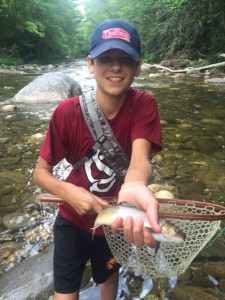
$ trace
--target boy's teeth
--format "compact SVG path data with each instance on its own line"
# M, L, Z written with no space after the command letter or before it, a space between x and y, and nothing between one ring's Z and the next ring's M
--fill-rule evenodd
M112 81L120 81L122 79L120 78L114 77L110 77L109 80Z

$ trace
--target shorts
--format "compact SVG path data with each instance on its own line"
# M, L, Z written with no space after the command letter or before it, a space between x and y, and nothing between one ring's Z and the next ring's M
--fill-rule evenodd
M119 270L120 266L115 260L107 243L105 238L96 236L92 240L92 234L86 232L72 223L62 218L59 214L57 215L54 227L54 241L55 245L54 254L54 290L59 293L65 294L69 294L79 290L81 283L83 274L87 261L90 260L91 264L93 281L98 284L104 283L112 274Z

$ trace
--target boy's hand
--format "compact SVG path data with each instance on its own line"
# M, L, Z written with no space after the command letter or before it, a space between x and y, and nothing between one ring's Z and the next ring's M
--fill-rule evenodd
M158 203L149 188L145 185L141 183L125 183L121 188L118 199L118 203L125 201L129 202L135 205L137 208L146 212L151 228L152 226L153 231L157 233L161 232L161 229L158 223ZM113 233L117 232L119 228L123 227L125 239L128 243L134 242L136 246L140 247L146 244L151 246L155 246L155 241L152 236L150 232L144 228L143 220L140 218L133 219L132 217L129 217L124 220L118 217L112 224L112 229Z
M90 214L94 215L99 213L103 210L101 209L108 207L108 206L107 202L96 196L90 192L83 188L75 186L72 184L68 184L67 182L67 190L65 199L67 203L81 215Z

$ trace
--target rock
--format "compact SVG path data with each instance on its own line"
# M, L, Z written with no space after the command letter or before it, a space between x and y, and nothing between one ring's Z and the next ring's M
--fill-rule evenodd
M205 82L215 84L225 84L225 78L208 78L210 79L205 79Z
M24 261L23 263L17 266L9 271L2 277L0 277L0 300L11 300L15 299L19 300L38 299L47 299L52 294L53 288L52 258L52 247L49 247L48 249L42 252L42 253Z
M23 88L14 96L13 100L17 102L28 103L57 103L67 98L82 94L81 86L73 79L69 76L61 72L51 72L38 77Z
M225 279L221 279L219 283L219 287L222 293L223 291L225 294Z
M37 144L35 145L40 145L42 144L45 137L45 135L41 133L36 133L32 135L27 138L28 143Z
M29 300L34 299L39 300L48 299L53 293L53 245L50 245L49 247L40 253L30 258L23 261L12 269L0 276L0 300ZM81 284L81 291L86 288L92 276L90 263L88 262L85 269Z
M199 257L206 258L211 259L209 258L225 259L225 246L224 242L221 241L217 239L214 242L212 239L212 246L209 242L209 245L202 250L199 254Z
M179 189L183 199L191 199L198 200L199 196L197 195L202 195L204 190L205 186L203 182L191 182L193 183L188 183L180 184Z
M221 262L207 262L203 265L203 269L206 274L209 274L217 279L225 279L225 262L219 261Z
M218 300L218 298L211 295L200 288L190 286L178 285L172 290L171 294L173 300L196 300Z
M3 226L7 228L8 229L17 229L25 227L30 224L31 221L32 223L32 219L31 216L27 213L15 212L10 214L9 214L3 217L2 222Z
M150 75L149 73L149 78L151 78L160 77L161 75L157 73L151 73Z
M13 239L13 235L8 233L3 233L5 234L1 234L0 237L0 244L4 242L12 241Z
M170 192L166 190L160 190L159 192L155 193L154 197L155 196L157 198L172 199L174 199L175 198L173 194Z
M14 105L6 105L3 107L3 111L7 112L16 110L18 108Z
M177 79L178 78L185 78L186 75L182 73L177 73L173 76Z
M162 190L164 190L165 192L165 190L171 193L173 193L175 190L176 189L172 186L167 185L166 187L162 185L154 183L155 184L151 184L147 187L154 193L152 194L155 194L161 191Z

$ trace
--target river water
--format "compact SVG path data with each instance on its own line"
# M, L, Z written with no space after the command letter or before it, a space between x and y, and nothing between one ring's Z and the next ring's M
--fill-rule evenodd
M160 113L163 137L163 151L154 157L154 175L151 183L159 184L172 191L176 198L191 199L217 203L221 205L225 205L225 85L220 84L214 85L205 83L203 77L176 77L169 76L149 77L149 71L143 70L138 78L133 83L134 88L153 93L156 97ZM39 151L47 126L50 117L55 107L51 104L30 106L16 103L17 109L11 112L0 111L0 162L1 166L0 175L0 217L20 209L26 205L35 201L36 195L41 192L34 184L32 180L32 173L37 161ZM85 61L79 60L66 65L31 72L27 74L0 74L0 107L9 104L14 104L11 98L24 86L38 76L49 71L62 71L69 75L78 82L84 92L95 86L94 78L89 75ZM0 232L4 230L0 225Z
M225 85L207 85L202 78L189 77L185 78L163 77L149 78L149 71L143 71L139 77L135 79L133 86L141 90L152 92L156 97L162 122L163 144L164 148L162 152L155 157L154 177L152 182L174 187L174 193L177 198L192 199L218 203L223 205L225 200ZM32 181L32 172L37 160L38 152L51 114L55 106L51 105L33 106L17 105L18 109L13 112L0 112L0 119L1 132L0 137L0 162L2 167L0 171L1 186L8 186L1 198L1 210L16 210L22 205L32 200L36 188ZM15 75L1 74L0 81L0 104L4 104L6 100L11 98L24 86L46 70L36 73ZM81 60L65 66L54 67L51 71L61 71L66 73L77 80L84 92L95 86L94 78L87 71L86 62Z

